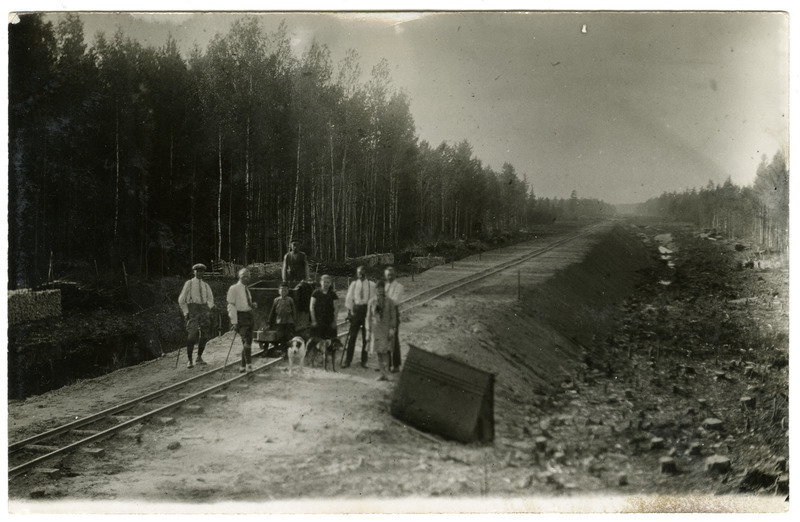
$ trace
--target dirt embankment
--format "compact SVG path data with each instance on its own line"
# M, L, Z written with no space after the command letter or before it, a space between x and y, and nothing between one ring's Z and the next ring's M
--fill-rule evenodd
M275 371L229 393L227 405L208 404L202 417L181 416L177 426L144 426L134 438L117 438L100 461L77 453L55 464L65 470L58 482L32 475L10 482L10 497L165 502L256 502L316 498L348 500L346 510L382 510L380 505L362 499L410 497L533 497L554 499L557 503L532 509L558 509L557 500L573 496L678 495L681 500L670 507L637 497L614 508L635 511L732 509L728 500L713 504L718 493L757 493L760 499L778 499L769 508L780 510L782 498L771 496L787 491L787 461L788 331L784 270L741 269L733 244L697 238L685 226L621 226L520 266L519 272L491 277L467 293L440 299L404 315L403 339L432 351L451 355L497 374L495 405L496 441L484 447L427 439L393 422L387 411L393 383L378 383L372 369L353 368L334 374L313 369L298 377ZM655 237L672 232L673 269L660 259ZM421 506L394 503L387 510L403 511ZM524 289L517 300L518 276Z

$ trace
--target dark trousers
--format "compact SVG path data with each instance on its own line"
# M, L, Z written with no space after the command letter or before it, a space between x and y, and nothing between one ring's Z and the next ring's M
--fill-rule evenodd
M391 354L390 368L399 368L401 364L401 355L399 339L399 330L400 318L398 312L397 323L395 329L393 349Z
M187 335L187 353L189 361L192 361L194 345L198 344L197 357L201 358L211 333L211 322L209 314L209 310L206 304L188 303L188 312L186 321Z
M241 356L241 366L244 367L251 364L251 351L252 341L253 323L254 323L252 311L238 311L237 314L238 329L237 330L242 340L243 348Z
M365 324L367 309L367 305L354 305L350 322L347 348L345 364L350 365L353 359L355 346L358 334L360 328L362 336L361 362L366 364L368 358L366 337Z
M285 351L288 347L288 343L294 335L294 323L281 323L275 325L275 329L277 333L277 345L280 349Z

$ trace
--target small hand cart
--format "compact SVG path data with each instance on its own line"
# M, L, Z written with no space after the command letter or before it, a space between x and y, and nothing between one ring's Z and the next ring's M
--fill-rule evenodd
M278 332L274 330L261 329L254 332L254 341L258 343L265 354L270 350L277 347L278 339Z

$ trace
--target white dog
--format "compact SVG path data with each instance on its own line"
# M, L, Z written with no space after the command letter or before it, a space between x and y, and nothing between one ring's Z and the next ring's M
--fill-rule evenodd
M295 363L299 364L300 369L302 372L304 365L304 361L306 354L306 343L301 337L296 336L290 340L287 351L287 356L289 364L289 373L293 374L293 368Z

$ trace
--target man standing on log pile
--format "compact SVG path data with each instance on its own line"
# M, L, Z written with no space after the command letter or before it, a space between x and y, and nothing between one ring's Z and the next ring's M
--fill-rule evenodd
M290 245L290 249L284 257L282 271L282 280L288 283L295 283L310 280L310 271L306 253L299 251L300 240L296 238L292 238Z
M198 263L193 266L194 277L186 282L178 298L178 302L184 316L187 332L187 352L188 358L187 369L194 366L192 357L194 344L198 343L197 360L198 365L208 364L201 358L211 331L211 323L210 310L214 308L214 299L211 287L202 279L206 270L206 265Z
M287 283L293 290L292 297L295 303L297 314L295 327L298 332L304 330L310 326L309 315L309 308L311 295L314 289L311 284L310 265L306 254L299 250L300 242L299 238L292 238L290 245L290 249L284 257L282 272L283 282Z

